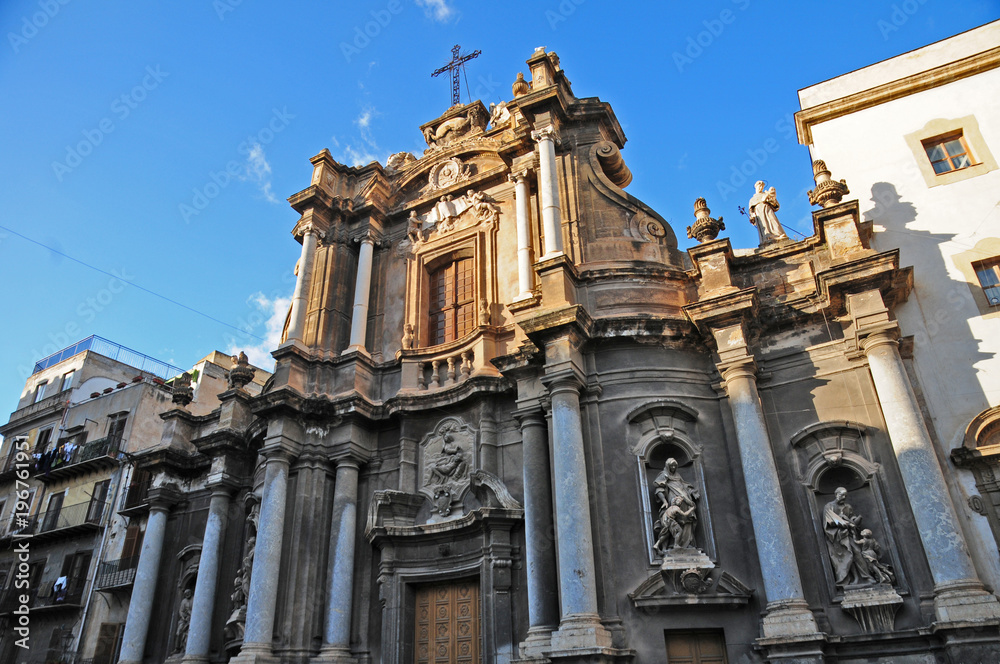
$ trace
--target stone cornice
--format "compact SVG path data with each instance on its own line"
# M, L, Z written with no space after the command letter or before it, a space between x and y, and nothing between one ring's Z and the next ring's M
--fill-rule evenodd
M795 122L800 144L807 145L812 144L812 126L824 122L943 85L996 68L1000 65L1000 46L939 67L820 104L795 113Z

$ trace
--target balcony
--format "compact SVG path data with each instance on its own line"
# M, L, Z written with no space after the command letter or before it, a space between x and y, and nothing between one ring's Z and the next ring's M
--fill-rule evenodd
M27 595L28 602L26 603L31 613L48 613L63 610L77 610L82 609L85 583L85 579L70 579L68 586L77 588L72 592L53 592L51 588L22 590L11 587L0 601L0 615L9 614L21 606L21 595Z
M7 424L0 428L0 433L8 435L11 428L29 418L33 418L52 415L58 413L68 402L70 394L70 390L65 390L19 409L12 413Z
M139 560L139 556L128 557L100 563L96 579L96 588L101 591L114 591L128 588L133 584Z
M124 516L132 516L143 511L147 504L148 500L148 493L151 487L152 479L152 475L148 473L141 473L140 476L134 478L123 495L119 509L119 513Z
M49 540L76 536L84 533L97 531L101 528L105 514L108 510L108 503L90 501L52 510L48 510L37 515L31 525L31 530L22 530L21 534L33 534L32 542L39 542Z
M78 447L67 456L63 455L58 456L51 466L43 472L36 467L34 478L44 482L53 482L99 470L112 468L116 465L119 452L124 446L124 441L118 436L110 436L89 442Z
M14 479L17 471L18 457L18 450L14 449L0 464L0 482ZM33 460L30 455L22 454L22 463L27 465L23 466L32 472L33 464Z

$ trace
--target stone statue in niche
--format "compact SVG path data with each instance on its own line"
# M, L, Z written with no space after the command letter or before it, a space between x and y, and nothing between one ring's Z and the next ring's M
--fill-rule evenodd
M183 652L185 648L189 630L193 603L191 588L184 589L183 597L180 603L178 611L178 620L175 632L175 652Z
M761 246L780 240L788 239L775 213L780 208L774 187L764 191L765 181L756 181L755 186L755 193L748 203L750 220L758 230Z
M654 527L654 534L657 538L654 548L658 554L663 555L668 549L682 549L695 548L694 532L697 519L696 511L697 503L701 496L696 487L686 481L678 471L678 463L676 459L668 458L664 468L654 480L654 491L659 507L658 519Z
M894 575L889 567L878 561L882 550L869 529L861 529L862 516L855 514L852 506L846 500L848 491L843 487L838 487L835 491L835 498L826 504L823 511L824 530L836 584L840 586L870 585L878 583L894 583Z

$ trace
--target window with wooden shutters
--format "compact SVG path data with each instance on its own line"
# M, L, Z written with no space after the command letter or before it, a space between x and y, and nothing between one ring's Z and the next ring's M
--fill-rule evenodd
M104 480L95 483L91 495L91 499L88 507L87 518L87 523L99 523L104 512L105 505L109 491L110 480Z
M428 344L433 345L449 342L464 336L475 328L475 299L474 258L460 258L440 267L430 274L430 297L428 321L429 325Z
M127 413L119 413L109 416L108 434L109 444L109 453L117 452L123 437L127 420Z
M143 534L138 524L131 524L126 528L125 538L121 555L121 569L131 569L137 566L143 538Z
M124 631L124 623L102 623L100 626L93 658L93 664L113 664L118 661L122 639Z

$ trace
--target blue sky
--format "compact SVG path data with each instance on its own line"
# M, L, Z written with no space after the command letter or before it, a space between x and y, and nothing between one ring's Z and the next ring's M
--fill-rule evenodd
M5 319L0 367L0 403L13 411L33 361L92 333L185 368L214 349L247 348L258 362L279 331L294 283L292 272L300 247L289 234L297 218L284 199L309 185L310 158L326 146L340 162L359 164L406 149L419 155L424 145L417 127L449 107L449 82L429 73L448 61L453 44L483 52L465 71L469 92L486 103L511 98L511 83L537 45L556 51L578 97L596 96L611 103L629 141L622 153L635 177L628 190L669 220L683 247L695 197L704 196L736 248L756 245L756 231L737 210L752 194L752 181L734 187L733 170L756 155L755 174L777 188L785 227L810 232L806 190L813 186L808 151L795 140L791 116L798 109L796 90L1000 18L1000 1L917 0L778 3L759 0L631 5L590 0L490 3L451 0L336 3L246 0L204 0L174 3L3 0L0 15L0 305Z

